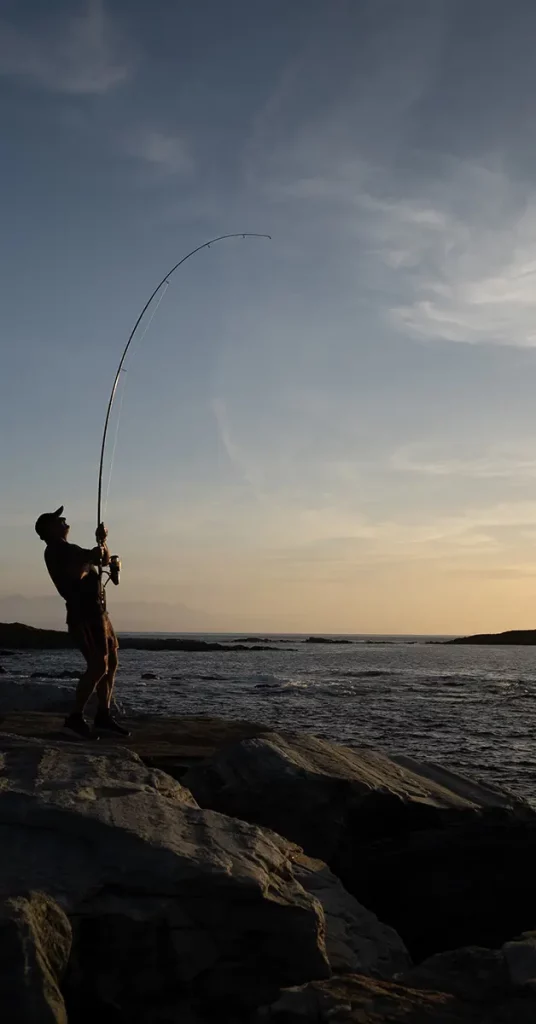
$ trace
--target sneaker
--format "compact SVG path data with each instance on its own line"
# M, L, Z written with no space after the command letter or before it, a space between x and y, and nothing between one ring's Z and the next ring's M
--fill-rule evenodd
M112 716L109 712L98 712L95 717L94 722L94 727L97 732L107 732L126 737L130 737L131 733L127 728L119 724Z
M65 718L63 727L75 733L80 737L84 739L92 739L96 738L89 724L81 713L73 713Z

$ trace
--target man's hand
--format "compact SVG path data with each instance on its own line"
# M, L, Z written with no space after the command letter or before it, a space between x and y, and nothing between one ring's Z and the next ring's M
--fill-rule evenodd
M97 529L95 534L96 540L98 545L104 545L106 542L108 531L104 523L100 523Z

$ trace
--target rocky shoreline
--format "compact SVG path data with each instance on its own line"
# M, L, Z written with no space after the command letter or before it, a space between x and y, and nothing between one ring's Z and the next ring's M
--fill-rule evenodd
M247 636L231 638L221 641L210 641L198 639L194 637L168 637L152 635L119 634L121 648L147 651L224 652L249 651L270 651L277 650L281 644L290 644L294 647L301 645L354 645L362 642L342 637L331 637L315 636L290 638ZM74 647L69 634L64 630L41 629L17 622L13 623L0 623L0 647L10 648L18 650L60 650ZM363 640L363 644L372 644L377 641ZM11 650L0 652L9 656ZM384 644L392 641L378 641ZM414 641L402 641L410 644Z
M275 734L254 723L204 718L133 718L131 739L88 743L66 741L60 709L5 713L0 717L1 941L5 969L0 974L0 1010L6 1021L132 1024L172 1024L347 1021L356 1024L454 1022L528 1024L536 1014L536 888L533 865L536 848L536 814L524 800L435 766L369 749L351 750L302 733Z

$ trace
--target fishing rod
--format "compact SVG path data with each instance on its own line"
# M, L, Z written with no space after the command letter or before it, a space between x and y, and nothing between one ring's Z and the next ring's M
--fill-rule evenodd
M251 232L242 232L222 235L214 238L193 249L169 270L156 287L143 307L133 327L123 351L113 383L107 408L100 452L98 480L97 511L97 528L102 523L102 482L104 461L109 421L122 370L128 351L143 318L154 299L164 286L169 284L170 277L178 270L181 265L198 252L220 241L227 239L253 237L270 239L271 235ZM119 576L120 564L118 556L112 556L110 566L109 577L115 584L119 583ZM99 566L99 580L101 595L103 591L102 581L103 568L101 559Z

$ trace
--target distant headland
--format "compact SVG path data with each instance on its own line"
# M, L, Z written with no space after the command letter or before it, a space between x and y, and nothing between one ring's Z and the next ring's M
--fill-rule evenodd
M530 630L511 630L498 633L490 633L478 634L465 637L461 637L442 642L451 645L495 645L499 646L504 645L536 645L536 629Z

